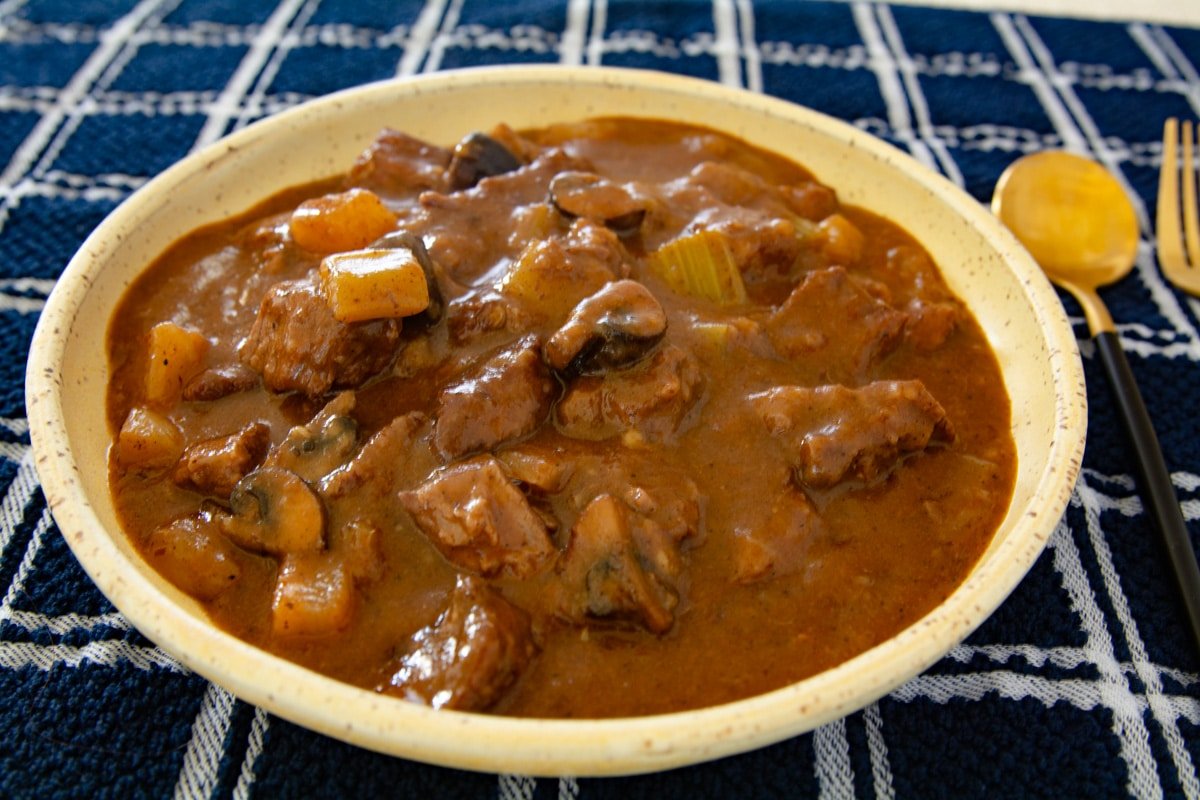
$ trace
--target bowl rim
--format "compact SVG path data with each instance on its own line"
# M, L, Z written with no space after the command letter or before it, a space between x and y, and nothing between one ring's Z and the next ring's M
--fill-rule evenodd
M461 769L546 775L600 775L641 773L695 763L760 747L805 732L867 705L934 663L985 620L1028 572L1065 509L1080 468L1086 432L1086 395L1076 339L1053 288L1018 241L980 204L953 183L900 150L843 121L784 100L700 79L659 72L607 67L509 66L454 70L363 85L321 97L259 121L185 157L126 198L88 237L69 263L47 301L33 337L26 376L26 404L35 463L50 509L66 540L93 581L134 626L184 665L243 699L305 727L372 750ZM225 156L275 134L300 116L386 95L450 91L461 85L534 85L548 82L680 93L803 123L910 171L941 201L951 206L992 245L1020 282L1044 333L1052 363L1058 420L1045 470L1037 477L1034 496L1043 500L1035 543L1010 537L941 604L894 637L829 670L774 691L717 706L653 716L590 720L526 719L430 709L340 683L251 646L192 615L146 578L115 544L86 495L63 422L62 396L68 389L59 370L70 330L87 296L104 242L121 220L142 214L162 190L192 177ZM299 693L262 685L263 674L272 675L275 686L301 686ZM346 719L343 710L354 709L356 717Z

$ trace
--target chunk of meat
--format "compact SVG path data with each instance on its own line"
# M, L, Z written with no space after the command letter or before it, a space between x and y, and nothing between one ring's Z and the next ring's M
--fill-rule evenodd
M177 485L220 497L228 497L237 483L261 463L270 445L270 428L262 422L253 422L236 433L199 441L187 447L170 475Z
M923 450L931 445L951 443L954 438L953 428L943 408L918 379L905 381L879 381L860 388L831 385L816 387L783 386L750 396L750 402L771 434L781 442L801 481L815 488L829 488L847 479L869 482L887 474L905 455Z
M541 343L537 336L527 336L489 359L477 370L459 382L447 387L439 394L434 439L438 451L449 460L475 451L488 450L499 444L532 433L548 416L557 385L540 357Z
M447 307L447 324L451 342L456 345L464 344L487 334L500 331L519 333L529 329L532 319L528 313L508 296L488 290L480 292L470 292L449 303Z
M368 188L383 194L404 194L428 190L441 190L447 185L446 173L452 151L417 139L397 130L385 128L353 164L348 179L349 185Z
M679 600L676 584L682 568L677 544L663 528L611 494L597 496L583 511L571 531L569 540L558 570L564 592L561 609L567 617L579 621L594 619L634 622L655 633L664 633L671 627Z
M688 413L700 395L702 376L695 358L677 346L668 344L632 368L599 376L586 376L576 379L568 388L556 409L558 425L563 433L574 438L598 440L633 430L649 441L664 441L681 428Z
M399 666L380 690L432 707L469 711L485 710L496 702L514 682L537 653L528 616L483 582L468 576L459 576L446 609L433 624L416 632L399 662Z
M459 567L487 577L504 575L520 579L529 577L544 569L556 554L545 523L518 488L510 482L498 461L486 455L440 471L415 490L403 492L398 497L418 526L448 561Z
M823 529L823 524L812 503L803 493L791 488L785 488L777 493L763 520L756 525L735 528L733 540L735 579L744 584L794 573L806 565L806 555L812 541Z
M437 465L427 441L430 431L430 420L422 412L410 412L395 419L371 436L347 463L328 474L319 485L322 494L331 501L356 492L364 493L368 500L362 504L369 507L389 506L396 502L397 493L413 487Z
M261 379L258 373L246 365L238 363L225 365L204 370L185 384L182 391L182 399L186 401L212 401L256 387Z
M313 283L307 280L279 282L268 291L249 334L239 347L239 356L243 362L260 373L267 388L277 392L297 391L315 399L333 388L357 386L387 366L394 357L401 328L399 320L389 319L345 324L337 320Z
M794 359L809 357L833 364L851 364L848 369L825 369L821 376L823 380L858 382L868 367L889 353L897 345L904 330L906 316L858 285L843 268L836 267L809 273L783 304L766 320L764 327L775 349L783 356Z

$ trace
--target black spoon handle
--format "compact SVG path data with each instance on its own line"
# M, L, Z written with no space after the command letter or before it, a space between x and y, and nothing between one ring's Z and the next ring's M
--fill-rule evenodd
M1145 505L1158 528L1169 556L1177 584L1185 605L1194 642L1200 651L1200 572L1177 497L1155 432L1133 374L1116 333L1106 330L1095 336L1098 353L1109 378L1127 435L1134 448L1138 482Z

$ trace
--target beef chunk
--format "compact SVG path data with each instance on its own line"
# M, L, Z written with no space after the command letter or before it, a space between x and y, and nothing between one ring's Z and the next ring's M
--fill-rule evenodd
M355 162L350 172L349 184L367 188L382 194L399 194L442 189L447 185L447 169L451 156L450 150L421 141L397 130L385 128Z
M231 364L204 370L186 383L182 391L182 398L186 401L212 401L253 388L259 384L260 379L258 373L243 364Z
M556 553L545 524L524 495L509 481L496 458L486 455L441 471L415 490L400 493L400 501L420 528L447 560L464 569L489 577L502 574L517 578L531 577L545 567Z
M399 667L381 690L433 707L469 711L486 709L495 703L514 682L536 653L528 616L478 579L460 575L446 609L436 622L413 635L406 653L399 659Z
M598 440L629 431L635 431L649 441L663 441L677 431L700 394L702 377L695 358L675 345L666 345L632 368L598 376L585 376L577 379L569 387L557 407L557 420L562 433L575 438Z
M808 549L815 535L822 530L823 524L811 502L804 494L792 488L783 488L775 496L771 506L758 524L735 529L733 541L735 578L742 583L749 583L792 573L805 566Z
M856 381L872 363L885 356L896 346L903 332L906 316L863 289L840 267L810 272L805 279L767 320L764 327L777 352L788 358L797 359L816 354L829 363L852 365L847 369L824 373L821 378L830 381Z
M527 336L489 359L475 372L461 381L444 389L439 396L434 441L439 452L450 460L478 450L488 450L499 444L532 433L548 415L557 386L540 357L540 340L535 336Z
M187 448L172 472L172 480L178 485L220 497L228 497L239 480L258 466L264 458L270 444L270 431L268 426L259 421L248 425L237 433L196 442Z
M571 531L569 541L558 570L564 592L562 604L565 616L576 620L597 619L634 622L655 633L663 633L671 627L679 598L676 586L682 568L677 543L671 535L655 522L612 495L605 494L595 498L583 511Z
M447 325L452 343L458 345L469 342L489 333L500 331L518 333L529 329L531 321L530 316L518 304L508 297L492 291L471 292L452 301L447 308Z
M260 373L267 388L277 392L297 391L315 399L333 388L356 386L386 367L394 356L401 327L397 320L389 319L347 324L337 320L313 283L306 280L280 282L271 288L264 299L250 333L238 349L241 360Z
M429 432L429 419L422 412L411 412L395 419L371 436L349 462L328 474L320 484L321 491L328 499L336 499L357 491L366 491L371 501L364 504L374 508L381 504L388 506L395 502L396 493L413 486L437 465L425 439Z
M846 479L869 482L887 474L904 455L925 449L931 444L953 442L953 430L944 410L919 380L879 381L860 388L831 385L816 387L782 386L751 396L750 401L771 434L777 437L796 466L797 475L803 483L816 488L829 488Z

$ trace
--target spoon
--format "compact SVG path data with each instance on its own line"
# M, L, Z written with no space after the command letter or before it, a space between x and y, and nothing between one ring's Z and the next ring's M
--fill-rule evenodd
M1118 181L1096 162L1061 151L1048 151L1022 157L1009 166L1001 176L992 198L992 210L1026 247L1051 280L1076 298L1083 310L1098 353L1113 390L1127 436L1135 449L1138 481L1144 501L1163 538L1186 609L1194 642L1200 649L1200 572L1162 451L1109 312L1097 294L1097 289L1125 277L1134 266L1139 231L1133 207Z

